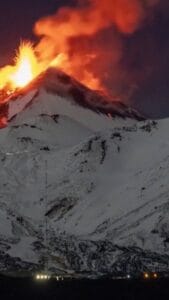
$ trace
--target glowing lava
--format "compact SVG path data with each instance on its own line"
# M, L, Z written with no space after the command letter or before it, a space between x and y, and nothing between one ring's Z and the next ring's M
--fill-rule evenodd
M8 97L18 89L26 86L41 73L51 67L60 68L64 71L70 75L77 75L74 77L90 88L93 89L98 89L102 90L99 79L94 77L91 73L86 70L84 73L86 78L80 78L79 71L76 73L76 69L81 71L80 65L81 60L81 56L76 55L76 62L75 66L70 62L72 62L69 56L66 52L56 54L52 59L47 61L43 60L39 61L34 48L30 42L22 42L15 57L13 65L8 65L0 69L0 102L8 101Z
M37 76L42 72L42 68L38 61L37 57L36 56L32 45L28 42L22 42L20 46L17 54L15 60L15 64L12 66L7 66L1 69L0 72L0 89L5 89L8 93L9 91L10 90L16 90L17 88L21 88L26 86L27 85Z
M15 67L16 71L12 74L11 74L10 78L9 78L13 86L18 87L23 87L25 86L35 78L39 73L40 72L38 63L32 45L29 43L22 43L19 48L19 52L16 58L16 65Z

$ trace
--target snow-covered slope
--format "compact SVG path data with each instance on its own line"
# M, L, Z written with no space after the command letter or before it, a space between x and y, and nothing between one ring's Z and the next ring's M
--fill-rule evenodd
M124 119L128 118L138 120L144 120L144 117L135 110L118 101L114 102L110 99L93 91L92 91L61 71L54 69L50 69L41 75L26 88L12 96L9 105L9 112L8 119L11 119L26 107L27 108L24 114L22 112L22 118L29 118L38 114L43 113L54 114L54 112L70 117L86 126L97 130L108 127L112 127L111 119L114 118L119 119L119 117Z
M47 77L43 76L28 89L16 95L9 104L9 126L0 131L0 216L1 220L0 233L0 270L34 270L44 267L44 261L48 260L48 266L52 271L96 276L106 274L129 273L136 274L143 270L154 269L164 272L168 272L169 246L169 190L168 183L169 175L168 134L169 120L137 122L142 118L138 113L118 103L113 105L106 111L92 103L97 97L101 97L100 104L104 98L87 90L83 91L83 98L71 95L70 88L74 87L74 95L81 89L86 89L65 75L61 73L54 74L49 72ZM82 99L87 102L80 103Z

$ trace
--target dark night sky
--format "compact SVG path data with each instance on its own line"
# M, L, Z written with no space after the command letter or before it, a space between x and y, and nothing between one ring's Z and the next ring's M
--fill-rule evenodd
M7 0L2 0L0 4L0 39L1 43L0 52L0 64L7 62L9 62L9 58L14 56L12 52L11 54L11 50L15 49L18 45L21 38L23 39L27 38L29 39L33 39L32 29L35 22L41 17L50 14L54 13L59 6L66 4L69 4L73 1L65 0Z
M142 88L132 96L134 105L152 116L169 116L169 5L167 5L168 10L158 12L151 25L144 28L126 41L126 53L131 51L131 53L127 62L130 66L130 68L141 68L146 59L150 65L158 65L154 69L154 73L148 81L142 83ZM36 20L43 16L54 13L58 7L62 5L75 3L75 0L13 0L2 0L0 4L0 64L9 63L14 54L13 52L19 44L20 39L30 38L33 39L32 27ZM134 43L139 45L142 41L143 46L132 53L132 45ZM165 2L169 0L161 0ZM143 54L147 53L146 56Z

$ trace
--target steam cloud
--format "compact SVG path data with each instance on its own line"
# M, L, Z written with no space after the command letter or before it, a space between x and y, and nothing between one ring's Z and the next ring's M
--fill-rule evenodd
M152 20L154 13L161 3L161 0L93 0L87 1L81 0L75 8L65 7L58 10L54 15L43 18L37 22L34 28L36 35L40 37L40 41L36 47L39 56L42 61L52 61L58 54L62 55L62 68L67 72L88 86L108 91L115 98L124 97L128 98L143 78L143 72L134 70L130 71L129 62L131 58L131 53L128 53L131 45L127 45L131 38ZM127 54L129 58L126 63L125 58Z

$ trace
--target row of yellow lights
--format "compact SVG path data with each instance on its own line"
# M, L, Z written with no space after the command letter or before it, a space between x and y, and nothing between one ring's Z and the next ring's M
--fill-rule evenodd
M157 279L158 278L158 274L156 273L151 273L145 272L143 276L144 276L144 279L148 279L152 278Z
M49 275L41 274L37 274L36 277L37 280L46 280L50 279L50 276Z
M152 278L156 279L158 278L158 274L156 273L151 273L145 272L143 275L144 279L148 279ZM44 274L37 274L36 277L37 280L48 280L52 277L51 276ZM59 281L60 279L63 280L63 277L56 276L56 280ZM130 277L130 275L127 275L128 280Z
M37 279L35 280L47 280L51 279L51 276L46 274L37 274L35 278ZM58 281L63 280L63 277L59 276L55 276L53 277L52 275L52 278L54 278Z

